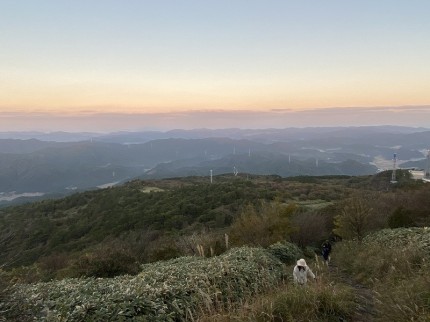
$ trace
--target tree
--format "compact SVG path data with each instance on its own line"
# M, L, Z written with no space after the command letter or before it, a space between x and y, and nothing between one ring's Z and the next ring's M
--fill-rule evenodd
M266 247L276 242L286 240L292 229L290 218L296 209L296 205L284 205L277 203L262 202L260 207L256 207L252 205L246 207L232 225L229 233L232 245L236 246L249 245Z
M388 219L388 224L390 228L409 227L414 226L413 213L411 210L407 209L402 206L400 206L394 211Z
M310 246L311 245L316 246L320 244L322 240L326 238L330 233L330 229L326 229L326 219L323 215L318 212L314 211L308 211L306 212L298 213L292 217L292 224L295 229L291 234L291 241L302 247Z
M362 239L369 230L370 222L372 211L365 199L356 197L353 197L346 203L342 210L341 214L335 217L335 224L334 233L344 238L351 239L358 239L360 242Z

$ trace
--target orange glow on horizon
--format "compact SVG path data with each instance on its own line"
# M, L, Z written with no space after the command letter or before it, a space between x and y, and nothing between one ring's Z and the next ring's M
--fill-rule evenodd
M154 95L123 95L115 93L109 93L89 96L58 93L54 95L44 95L40 93L32 95L0 97L0 112L26 112L31 113L40 112L83 113L116 113L163 113L193 110L243 110L264 111L274 109L293 109L297 110L334 107L357 107L417 105L427 105L430 101L429 92L417 91L411 95L397 91L375 91L370 91L364 95L350 91L337 92L336 94L325 92L312 92L298 91L293 94L278 92L262 91L225 95L207 94L190 94Z
M182 83L180 81L145 83L131 81L122 83L106 83L98 82L71 84L66 82L58 84L51 83L36 85L30 82L18 86L15 82L0 84L5 89L0 95L0 112L43 113L85 114L92 113L164 113L197 110L235 110L268 111L274 109L291 109L299 111L308 109L338 107L355 107L425 105L430 102L429 84L425 82L408 82L408 88L402 82L394 80L390 83L379 84L377 78L371 82L357 81L346 82L339 80L328 82L322 79L310 81L298 78L294 81L279 80L275 81L247 81L242 79L235 82L197 82L196 80Z

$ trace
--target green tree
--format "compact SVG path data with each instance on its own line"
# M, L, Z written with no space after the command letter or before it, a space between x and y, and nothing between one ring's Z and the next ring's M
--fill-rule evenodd
M402 206L400 206L394 211L388 219L388 224L390 228L409 227L414 225L414 221L412 217L412 211L408 209L406 209Z

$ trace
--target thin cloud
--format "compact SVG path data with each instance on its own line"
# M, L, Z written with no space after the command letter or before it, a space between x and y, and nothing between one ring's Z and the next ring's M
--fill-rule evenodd
M192 110L170 113L95 113L89 109L80 111L80 113L15 113L6 112L0 113L0 126L3 131L27 131L31 130L54 131L66 131L77 132L81 131L98 132L153 130L161 130L207 128L271 128L304 127L353 126L386 125L396 125L430 127L430 105L420 106L378 107L345 107L303 110L279 109L264 111L238 110Z
M365 107L336 107L320 108L308 109L295 112L300 113L319 113L346 112L348 113L353 112L357 113L376 112L409 112L413 111L426 112L424 113L430 112L430 105L423 105L419 106L387 106Z
M276 109L272 109L269 111L274 112L292 112L296 111L290 108L274 108Z

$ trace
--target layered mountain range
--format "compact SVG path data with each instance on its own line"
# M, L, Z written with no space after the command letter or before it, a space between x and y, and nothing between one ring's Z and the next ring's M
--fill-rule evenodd
M0 192L4 194L13 192L17 194L30 192L67 194L71 191L105 187L127 181L137 177L143 179L175 177L196 175L201 176L228 173L273 174L285 177L303 175L359 175L374 174L384 166L389 167L395 152L401 166L426 168L426 152L430 144L430 133L429 129L386 126L375 127L258 129L176 130L165 132L122 132L106 134L88 133L70 133L6 132L0 133Z

